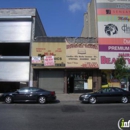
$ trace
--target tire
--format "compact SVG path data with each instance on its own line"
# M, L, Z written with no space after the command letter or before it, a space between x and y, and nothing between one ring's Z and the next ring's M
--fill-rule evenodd
M46 97L44 96L40 96L38 100L39 103L41 104L45 104L46 102Z
M90 97L89 99L89 103L94 104L96 104L97 101L95 97Z
M9 104L12 103L12 97L8 96L6 96L5 99L5 103Z
M121 102L125 104L128 103L128 98L125 96L124 96L121 98Z

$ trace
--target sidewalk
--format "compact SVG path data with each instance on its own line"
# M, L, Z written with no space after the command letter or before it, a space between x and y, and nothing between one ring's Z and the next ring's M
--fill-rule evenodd
M66 101L79 101L79 96L82 94L77 93L79 94L56 94L57 98L57 100L61 101L59 102Z

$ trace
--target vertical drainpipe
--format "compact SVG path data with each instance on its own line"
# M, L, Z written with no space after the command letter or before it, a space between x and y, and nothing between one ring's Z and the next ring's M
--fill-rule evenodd
M30 68L29 73L29 86L32 87L33 87L33 70L31 62L32 46L32 45L34 37L35 21L35 16L32 16L32 20L31 29L31 33L30 46L29 50L30 52L29 51L30 63L30 67L29 70Z

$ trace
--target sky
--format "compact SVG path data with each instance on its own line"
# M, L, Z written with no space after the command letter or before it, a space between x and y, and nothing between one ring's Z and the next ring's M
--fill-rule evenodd
M92 0L0 0L0 8L37 8L38 12L45 30L47 35L47 36L54 37L58 36L59 37L80 37L83 28L84 22L84 13L87 12L87 4Z

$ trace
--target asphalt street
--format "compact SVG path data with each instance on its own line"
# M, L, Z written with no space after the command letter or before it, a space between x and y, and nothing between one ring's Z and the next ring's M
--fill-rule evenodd
M10 104L0 103L0 130L118 130L117 124L119 119L123 117L126 121L130 120L130 103L128 104L115 103L97 104L81 104L81 103L77 101L73 102L61 102L44 104L30 103L17 103Z

